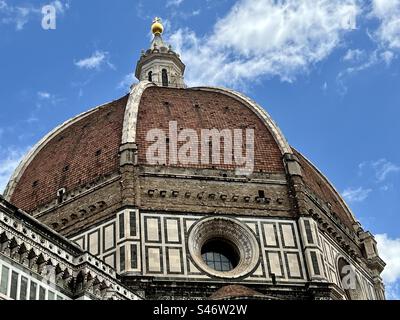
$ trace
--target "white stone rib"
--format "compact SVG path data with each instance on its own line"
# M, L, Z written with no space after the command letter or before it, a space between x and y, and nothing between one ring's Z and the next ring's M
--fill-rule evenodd
M102 107L108 104L114 102L112 101L103 104L95 107L85 112L84 112L73 118L68 120L54 129L39 141L27 154L21 161L18 166L15 170L8 183L3 196L9 202L19 180L26 169L31 162L34 158L43 148L49 141L57 135L63 130L80 120L93 113Z
M147 81L141 81L137 84L132 87L127 104L124 117L122 136L122 140L121 145L128 143L136 143L136 134L138 111L141 99L143 93L148 87L155 86L155 84L146 80Z
M254 101L248 97L236 91L230 89L219 87L196 87L188 89L194 90L198 90L216 92L224 94L229 96L243 103L251 109L264 123L270 131L278 145L283 156L285 153L293 154L292 150L282 132L280 129L268 113L259 105Z

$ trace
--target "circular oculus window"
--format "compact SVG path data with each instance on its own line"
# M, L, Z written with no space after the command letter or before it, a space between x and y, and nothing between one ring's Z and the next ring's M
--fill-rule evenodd
M258 263L260 254L258 242L249 228L238 221L234 219L226 217L211 217L199 221L191 229L188 240L188 245L191 256L197 266L209 274L215 276L225 278L237 278L245 276L254 270Z

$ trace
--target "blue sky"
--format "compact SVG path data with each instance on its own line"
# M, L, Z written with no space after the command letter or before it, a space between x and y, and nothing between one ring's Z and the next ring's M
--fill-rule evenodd
M151 37L149 27L154 16L161 16L166 26L165 38L180 53L187 66L186 80L189 85L220 85L243 91L263 106L278 124L291 144L304 154L324 172L346 199L363 226L378 236L380 251L389 265L384 274L389 298L400 298L400 203L400 152L398 147L400 107L400 0L334 0L330 1L208 0L133 1L129 0L45 1L0 0L0 192L23 154L43 136L57 125L77 114L97 105L116 99L127 92L140 51L148 48ZM50 2L57 8L56 30L43 30L41 8Z

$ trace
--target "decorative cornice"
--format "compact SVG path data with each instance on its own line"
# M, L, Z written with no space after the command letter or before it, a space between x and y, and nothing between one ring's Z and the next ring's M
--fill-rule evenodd
M372 269L373 269L377 270L379 274L383 271L386 265L386 264L379 256L375 256L375 257L368 259L367 262L368 266Z
M58 203L57 200L52 200L51 202L41 206L32 211L31 214L37 219L41 218L49 213L54 210L62 207L88 195L89 194L94 192L106 186L111 184L120 179L120 174L113 174L98 181L86 184L72 190L67 191L67 192L63 197L62 203Z
M109 298L110 293L118 299L138 300L141 298L119 282L117 273L114 269L99 259L79 248L76 244L53 231L26 213L14 207L2 198L0 198L0 253L23 267L28 268L35 273L44 276L46 271L53 270L53 276L51 281L69 291L72 298L84 294L99 299Z
M185 66L177 54L173 53L153 53L155 52L148 54L142 56L140 60L138 61L135 73L136 78L139 79L144 65L146 65L153 61L158 60L171 60L178 67L182 74L184 74L185 68Z

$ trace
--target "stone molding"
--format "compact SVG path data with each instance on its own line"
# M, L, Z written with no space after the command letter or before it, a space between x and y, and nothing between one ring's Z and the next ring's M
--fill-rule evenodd
M155 86L155 84L151 82L147 81L141 81L137 84L132 86L132 87L127 104L124 117L121 146L129 143L136 143L136 135L137 119L139 107L141 99L143 93L148 87Z
M4 255L19 265L28 269L44 278L49 271L53 274L51 282L67 291L72 299L84 295L88 295L93 299L141 300L141 298L127 288L118 281L116 271L105 263L89 253L82 250L72 242L58 234L27 214L17 209L0 197L0 256Z
M258 242L252 232L244 225L235 219L224 217L210 217L199 221L195 224L189 234L188 243L189 251L193 260L201 269L215 277L232 279L243 277L252 272L258 264L260 255L260 250ZM239 263L233 270L226 272L220 272L212 269L205 264L201 255L202 246L208 241L215 238L227 240L236 246L239 256Z

